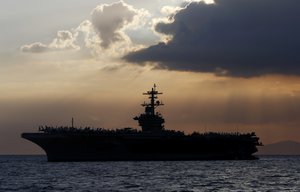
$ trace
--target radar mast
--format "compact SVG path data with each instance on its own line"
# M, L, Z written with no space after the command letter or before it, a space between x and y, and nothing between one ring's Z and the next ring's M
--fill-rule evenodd
M164 105L160 100L159 102L157 95L162 94L164 94L156 90L156 85L154 84L153 88L145 93L142 94L150 96L148 97L150 101L149 103L143 102L145 103L141 104L145 109L145 112L139 116L134 117L133 119L138 121L140 126L142 127L142 131L145 132L155 132L164 130L164 126L163 123L165 122L164 119L160 113L156 112L155 111L156 108L160 106Z

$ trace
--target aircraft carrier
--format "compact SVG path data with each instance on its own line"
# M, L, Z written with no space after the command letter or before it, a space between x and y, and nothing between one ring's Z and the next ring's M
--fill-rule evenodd
M71 161L143 161L178 160L249 160L258 159L253 155L257 150L257 146L261 145L258 138L254 132L250 133L218 133L214 132L185 134L184 132L165 129L164 125L165 121L162 115L155 110L164 104L158 100L158 95L163 93L157 91L155 84L152 89L144 93L149 98L149 102L144 102L142 105L146 111L132 119L138 121L141 130L130 128L126 128L110 130L102 128L95 129L90 127L80 128L73 127L73 118L71 126L54 127L48 126L40 126L38 132L34 133L22 133L21 137L31 141L39 146L46 152L48 161L52 162Z

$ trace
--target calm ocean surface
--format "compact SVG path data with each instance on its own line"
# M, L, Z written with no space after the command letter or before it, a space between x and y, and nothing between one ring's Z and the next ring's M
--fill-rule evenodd
M0 191L87 191L189 191L300 191L300 156L283 156L261 157L261 159L256 161L176 161L140 162L83 162L61 163L48 163L45 156L0 156Z

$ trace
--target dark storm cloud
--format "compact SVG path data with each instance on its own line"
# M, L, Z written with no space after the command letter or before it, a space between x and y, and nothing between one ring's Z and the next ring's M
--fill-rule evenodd
M160 43L138 51L130 53L124 57L128 61L142 64L147 61L158 62L160 67L172 70L176 70L206 72L212 72L218 75L248 77L272 74L300 75L300 16L299 12L300 8L300 0L215 0L215 4L196 3L192 3L175 15L173 23L158 23L154 29L163 34L172 35L173 39L167 43Z

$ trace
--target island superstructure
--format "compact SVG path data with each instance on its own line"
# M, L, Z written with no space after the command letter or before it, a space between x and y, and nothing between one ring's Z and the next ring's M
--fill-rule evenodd
M67 126L63 127L40 126L38 133L24 133L20 136L31 141L39 146L46 152L48 161L114 161L145 160L237 160L256 159L253 153L257 152L257 146L261 145L257 136L253 133L216 133L212 132L206 133L199 133L195 132L188 135L183 132L179 131L165 129L164 125L165 121L162 115L155 110L159 107L165 104L158 100L158 95L163 94L156 90L155 83L152 89L142 94L148 96L149 102L144 102L142 105L145 111L132 119L138 121L141 130L130 128L126 128L110 130L101 128L93 129L89 127L81 128L75 128L72 123L71 127Z
M152 91L148 91L145 93L142 94L144 95L148 95L150 100L150 103L145 103L141 104L145 109L145 113L135 117L133 119L138 121L139 125L140 126L141 126L143 132L160 132L164 130L164 125L165 121L161 114L157 112L155 112L155 108L164 105L163 103L159 101L157 95L163 93L161 93L156 90L156 86L154 83L154 87L150 90Z

